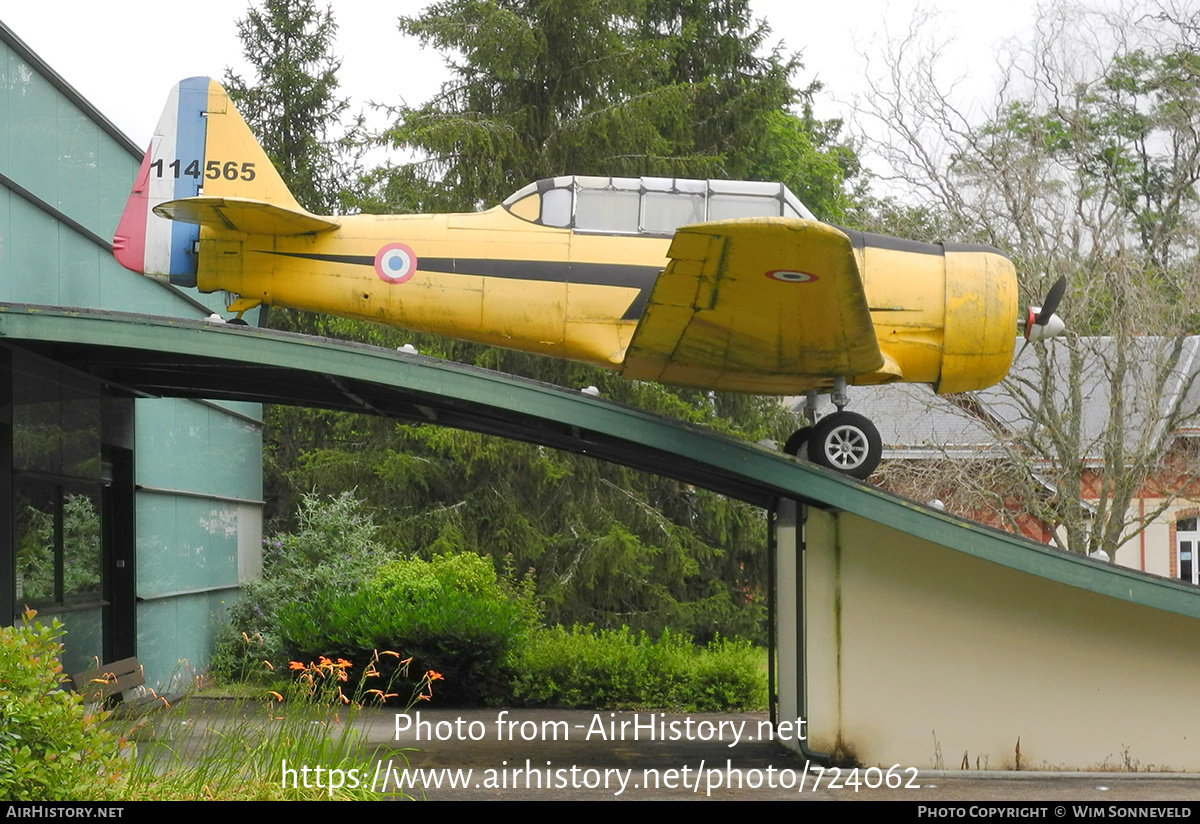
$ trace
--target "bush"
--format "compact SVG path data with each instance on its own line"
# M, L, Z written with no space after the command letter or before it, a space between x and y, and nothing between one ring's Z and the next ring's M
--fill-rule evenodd
M101 727L103 713L90 713L84 706L82 697L59 687L65 679L59 659L62 649L63 625L56 619L48 626L33 622L35 612L27 609L21 625L0 629L0 798L17 801L113 800L122 798L129 763L121 756L122 740Z
M243 585L239 599L230 606L228 620L218 629L210 666L211 674L222 681L271 681L270 670L261 663L268 659L277 669L286 665L285 645L276 628L276 611L314 592L329 590L352 590L375 573L383 559L383 546L377 539L378 527L349 491L327 499L311 493L304 496L298 514L299 531L275 536L263 540L263 578Z
M522 704L603 709L673 709L683 711L712 711L760 709L766 706L766 671L762 652L746 642L717 639L706 647L695 647L687 637L666 630L657 640L625 629L594 632L591 627L575 627L569 631L560 627L536 632L522 649L517 661L518 673L513 685L513 697Z
M490 559L468 553L435 557L432 561L413 559L390 561L356 591L327 587L308 593L306 598L281 607L277 613L277 627L292 657L309 661L320 655L344 658L362 667L376 650L393 650L412 657L413 672L437 671L446 677L438 695L439 701L451 704L487 704L506 698L514 656L537 621L530 582L514 587L498 579Z

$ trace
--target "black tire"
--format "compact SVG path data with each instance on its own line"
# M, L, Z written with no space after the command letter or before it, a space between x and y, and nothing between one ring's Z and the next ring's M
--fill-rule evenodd
M787 454L796 457L800 457L804 451L805 445L812 433L813 427L806 426L794 431L784 444L782 451Z
M809 458L813 463L865 481L877 467L882 456L882 444L879 432L872 422L862 415L850 412L836 412L826 416L816 423L808 440Z
M233 318L227 321L227 324L233 325L247 326L248 322L241 318Z

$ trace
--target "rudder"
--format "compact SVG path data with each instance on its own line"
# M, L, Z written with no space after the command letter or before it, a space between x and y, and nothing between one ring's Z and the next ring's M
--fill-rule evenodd
M141 166L114 237L114 254L124 267L149 276L166 278L178 286L196 286L199 225L166 219L154 213L154 208L165 202L200 196L230 197L263 201L291 211L303 212L220 84L207 77L186 78L173 88Z

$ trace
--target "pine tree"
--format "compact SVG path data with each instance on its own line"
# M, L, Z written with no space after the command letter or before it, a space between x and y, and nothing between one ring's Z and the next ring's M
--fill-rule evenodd
M812 93L790 85L799 64L793 56L757 54L768 29L751 25L746 0L717 3L586 0L565 4L543 0L448 0L400 22L402 30L453 54L454 77L434 99L418 107L400 107L384 139L422 154L412 165L375 171L363 209L382 212L468 210L492 205L531 180L559 174L781 177L784 169L825 212L836 212L844 198L844 179L855 171L852 152L836 142L837 127L791 111ZM762 510L669 480L536 446L426 426L398 426L380 419L276 409L268 462L269 507L275 516L291 511L298 492L355 490L372 504L386 540L397 553L477 550L520 573L533 567L548 621L660 631L668 625L705 640L717 634L762 638L766 583L765 522ZM595 384L604 396L750 440L782 439L794 423L777 400L625 381L614 373L563 361L330 318L321 321L321 333L392 347L411 342L425 353L576 388Z
M312 0L263 0L261 6L252 6L237 26L245 57L253 69L253 77L247 80L227 69L223 84L299 203L314 213L329 214L337 212L344 183L352 176L344 151L345 133L341 122L349 107L348 99L339 97L337 75L341 62L332 51L337 28L330 7L322 12Z

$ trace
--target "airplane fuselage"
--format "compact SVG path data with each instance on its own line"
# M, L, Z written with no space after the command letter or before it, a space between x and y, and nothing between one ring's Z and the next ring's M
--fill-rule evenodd
M202 228L196 286L203 292L226 290L247 301L312 310L584 362L619 371L656 279L666 264L670 237L604 233L538 225L499 206L480 213L340 217L338 230L304 235L262 235ZM1011 360L1016 299L1015 277L1010 260L989 247L926 244L849 231L885 367L878 372L848 377L851 383L868 384L899 380L935 384L943 393L990 386L1006 373ZM707 374L693 383L711 388L789 394L830 385L833 375L748 375L715 387ZM676 374L672 383L692 383Z

